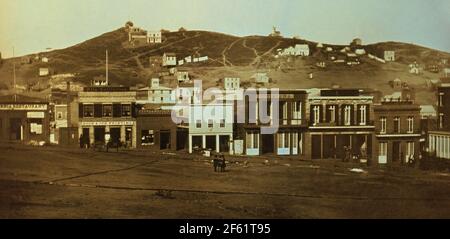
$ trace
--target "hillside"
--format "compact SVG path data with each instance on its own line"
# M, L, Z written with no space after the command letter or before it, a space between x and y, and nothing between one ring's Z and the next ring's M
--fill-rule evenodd
M149 67L149 56L160 56L165 52L175 52L179 58L191 55L208 56L208 62L184 65L194 77L204 80L205 86L215 86L218 79L227 76L239 76L246 85L253 85L250 81L251 75L259 70L267 72L272 79L271 86L286 88L330 87L335 84L345 87L371 87L382 91L387 94L393 91L387 83L396 78L400 78L416 89L422 89L418 94L420 103L434 103L434 97L431 91L425 89L426 81L439 78L442 73L433 73L425 71L420 75L413 75L408 73L408 65L415 61L422 65L435 64L444 58L450 59L449 53L439 51L410 44L394 42L386 42L363 46L367 52L382 57L383 50L395 50L397 61L384 64L375 61L365 56L360 57L361 64L354 66L340 65L329 62L323 52L316 48L317 43L299 39L259 36L238 37L219 33L203 31L188 31L163 33L163 43L143 46L131 46L128 42L128 35L124 28L120 28L68 48L38 54L49 58L49 63L38 61L22 63L23 59L34 55L5 60L0 68L0 90L12 87L12 62L16 61L16 73L18 85L34 89L33 95L38 94L48 88L48 77L38 77L39 67L48 67L53 74L72 73L76 74L75 81L88 85L91 79L105 74L105 50L108 49L109 57L109 69L110 82L120 85L130 85L145 84L152 71ZM301 43L310 45L311 57L284 58L282 59L274 57L278 49L282 49ZM328 67L324 68L317 67L316 62L326 61ZM345 47L327 44L323 44L337 50ZM309 73L313 73L313 79L308 78Z

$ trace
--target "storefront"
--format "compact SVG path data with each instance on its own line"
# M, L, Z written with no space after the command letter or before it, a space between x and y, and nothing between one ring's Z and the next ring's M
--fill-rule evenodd
M0 140L22 141L27 142L31 141L42 142L49 142L49 136L50 132L49 125L49 104L46 102L0 102Z

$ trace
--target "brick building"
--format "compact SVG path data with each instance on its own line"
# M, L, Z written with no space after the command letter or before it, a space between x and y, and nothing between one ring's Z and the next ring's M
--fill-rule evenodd
M163 150L165 149L178 150L185 149L187 146L187 139L188 131L187 127L176 125L171 118L171 110L166 110L142 109L138 111L137 118L137 148L143 148Z
M134 148L136 147L136 109L135 105L136 99L136 92L131 90L127 87L97 86L86 87L78 94L79 104L79 135L83 134L91 144L96 143L104 143L110 139L114 142L119 141Z
M450 84L446 83L442 83L437 89L437 131L429 131L428 140L428 150L431 152L435 152L438 158L450 159Z
M370 158L372 154L373 130L374 130L372 110L373 101L374 97L369 95L362 95L360 91L356 89L324 89L317 92L311 92L308 101L309 130L306 136L306 152L307 158L315 159L338 158L343 158L345 154L345 149L349 148L352 154L364 158Z
M305 157L304 145L305 145L304 137L308 126L305 112L306 106L307 92L303 90L279 90L277 99L278 105L275 102L276 95L267 93L267 95L262 94L261 90L255 90L255 97L249 96L244 96L244 109L238 109L237 112L246 112L241 115L245 117L244 122L238 122L236 133L237 137L244 140L244 153L247 155L261 155L265 154L286 155L295 155L301 158ZM264 133L261 128L274 126L276 122L274 117L278 117L278 130L274 133ZM263 103L266 107L267 112L262 112L262 108ZM246 95L251 91L247 90Z
M375 131L374 158L374 162L381 164L392 164L396 163L400 164L409 162L412 158L417 159L420 153L421 124L420 107L419 105L415 104L410 100L399 100L395 101L384 101L379 104L374 105Z

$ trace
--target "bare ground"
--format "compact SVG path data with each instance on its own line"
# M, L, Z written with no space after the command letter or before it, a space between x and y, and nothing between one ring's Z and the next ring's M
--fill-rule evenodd
M25 146L16 144L0 143L0 218L450 218L450 177L449 173L426 172L411 168L390 167L386 168L364 168L366 173L353 173L348 170L359 165L338 162L334 160L312 161L303 161L287 158L270 157L268 165L264 164L265 158L228 157L229 162L226 173L214 173L209 158L187 155L182 152L154 152L134 150L107 153L71 148Z

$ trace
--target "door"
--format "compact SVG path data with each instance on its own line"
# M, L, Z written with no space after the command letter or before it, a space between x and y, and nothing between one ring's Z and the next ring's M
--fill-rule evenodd
M270 154L274 153L274 135L272 134L262 134L262 154Z
M120 142L120 128L110 128L110 134L111 140L113 143L117 143Z
M400 161L400 153L401 155L400 148L400 142L396 141L393 142L392 156L392 160L393 162L397 162Z
M13 140L22 140L22 136L23 132L22 123L20 118L11 118L10 121L10 139Z
M312 140L312 147L311 151L312 155L312 159L321 159L322 152L321 151L322 148L321 143L322 145L321 136L319 135L313 135L311 136Z
M166 149L170 149L170 145L171 139L170 131L165 130L161 130L160 133L160 148L161 150Z
M105 127L94 127L94 141L95 143L99 142L104 143L105 141Z

